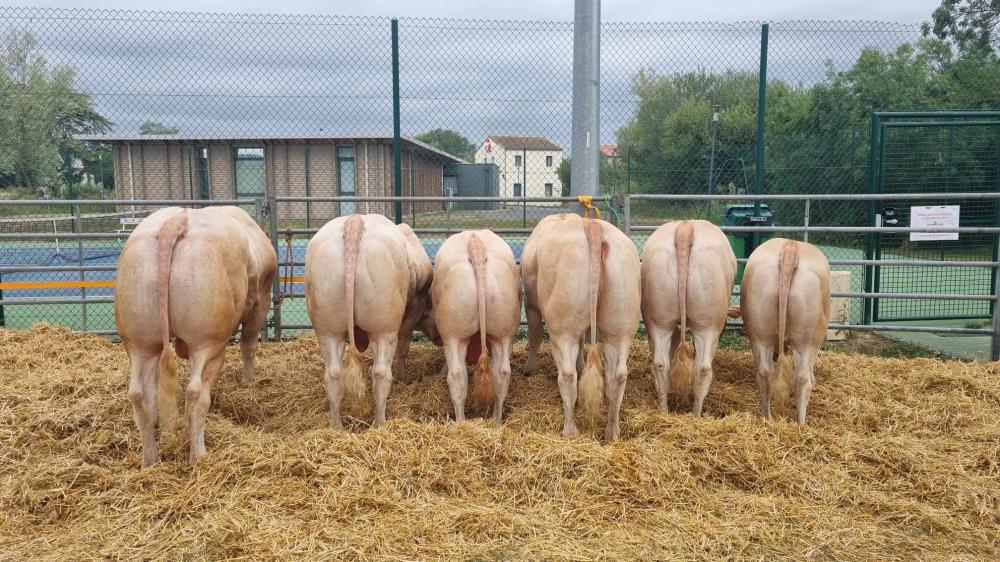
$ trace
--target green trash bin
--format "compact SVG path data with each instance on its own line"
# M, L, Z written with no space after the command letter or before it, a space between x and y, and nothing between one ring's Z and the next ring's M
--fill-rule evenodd
M773 216L768 205L761 203L759 213L755 215L753 204L735 204L726 206L722 220L722 226L773 226ZM726 234L735 255L739 259L748 258L754 249L753 240L754 232L731 232ZM742 279L745 265L744 263L738 263L736 285L740 284ZM769 232L758 233L759 241L762 242L771 237L773 233Z

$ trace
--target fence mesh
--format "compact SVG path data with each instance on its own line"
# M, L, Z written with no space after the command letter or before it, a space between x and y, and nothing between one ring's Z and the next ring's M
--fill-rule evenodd
M393 21L386 18L19 8L0 8L3 114L0 120L0 194L4 197L96 197L203 200L241 198L358 196L360 201L290 201L274 206L277 230L305 229L294 236L293 247L303 249L309 233L334 217L353 212L400 213L433 251L450 232L468 228L530 229L542 216L575 208L555 199L569 193L573 23L409 18L398 20L399 108L402 140L398 164L393 149ZM602 25L600 182L604 215L621 223L625 219L610 197L631 193L745 194L760 188L763 193L861 193L868 190L870 147L868 120L872 111L1000 107L1000 69L995 56L978 59L944 42L923 37L918 26L875 22L792 22L769 23L766 66L761 64L762 23L606 23ZM702 218L721 223L728 201L677 203L637 201L629 208L632 225L657 225L674 218ZM813 225L858 226L868 224L865 202L811 202L807 217ZM76 227L73 219L44 216L69 212L1 206L2 231ZM813 234L809 238L835 260L864 258L865 235ZM393 195L398 169L399 193L404 196L494 196L514 199L506 202L387 202L364 199ZM51 254L52 241L14 242L4 239L2 266L31 265L30 248ZM995 136L959 131L951 142L972 163L995 146ZM80 220L83 231L127 231L117 208L88 207L85 214L108 213ZM802 225L807 219L803 202L774 202L770 207L775 225ZM31 318L60 320L74 305L39 305L36 316L7 311L7 324L25 325ZM763 160L757 157L760 68L766 67ZM915 152L910 163L897 159L901 174L925 177ZM17 280L62 280L50 272L19 272ZM846 265L854 291L863 289L863 268ZM283 322L307 325L306 313L286 308ZM940 281L947 289L966 288L961 274ZM527 234L503 234L517 250ZM852 320L861 321L861 302L852 303Z

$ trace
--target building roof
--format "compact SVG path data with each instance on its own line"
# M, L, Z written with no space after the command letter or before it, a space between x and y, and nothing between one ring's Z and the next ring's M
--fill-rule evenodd
M501 136L491 135L487 137L487 141L491 141L507 150L533 150L562 151L560 147L547 138L538 136Z
M329 141L346 140L370 140L391 142L394 137L388 136L354 135L339 135L335 136L318 134L292 135L185 135L178 134L171 135L128 133L124 134L102 134L74 135L75 140L106 143L151 141L160 142L180 142L184 143L197 142L261 142L323 140ZM454 162L466 162L463 159L419 140L409 137L402 137L402 142L410 144Z

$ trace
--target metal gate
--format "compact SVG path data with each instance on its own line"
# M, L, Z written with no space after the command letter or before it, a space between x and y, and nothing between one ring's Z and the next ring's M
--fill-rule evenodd
M1000 192L1000 111L963 112L917 112L873 113L871 126L872 142L869 188L872 193L921 193ZM870 235L867 258L880 260L993 261L997 257L998 239L997 234L916 232L902 233L877 233ZM998 225L997 201L993 199L960 201L938 198L898 203L890 201L873 202L868 211L875 226L948 227L990 227ZM992 294L996 274L992 269L980 267L909 267L884 265L874 265L867 273L874 292L987 295ZM873 322L890 321L988 318L992 315L993 301L911 300L881 298L872 300L870 317Z

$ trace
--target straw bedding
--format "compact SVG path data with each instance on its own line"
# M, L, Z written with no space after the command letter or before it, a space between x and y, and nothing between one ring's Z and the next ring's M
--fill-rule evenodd
M327 430L320 361L314 338L262 346L258 354L258 381L252 390L240 383L237 347L230 348L224 373L216 391L205 435L209 453L194 469L186 465L187 437L165 440L162 464L140 471L140 442L126 397L128 366L122 347L105 339L41 325L29 331L0 331L0 559L25 559L445 559L508 560L531 559L996 559L1000 557L1000 384L995 365L928 360L893 360L825 353L821 357L807 426L790 423L791 408L777 409L780 418L769 424L757 419L751 357L746 353L721 350L704 418L655 412L647 346L639 341L633 347L620 442L608 446L592 438L600 429L581 422L582 438L560 438L561 408L551 360L544 348L538 376L514 376L504 427L479 419L454 425L445 381L437 375L443 361L439 350L415 345L407 379L393 385L389 407L390 423L376 431L353 418L349 434ZM515 373L523 360L523 345L514 355Z

